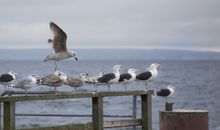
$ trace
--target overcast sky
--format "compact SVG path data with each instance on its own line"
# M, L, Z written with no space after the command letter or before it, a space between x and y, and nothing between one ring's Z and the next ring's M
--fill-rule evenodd
M13 0L0 0L0 48L50 48L50 44L47 44L47 39L52 36L52 35L49 29L49 22L53 21L59 25L68 35L67 43L69 48L142 48L153 49L157 48L199 50L220 51L220 0L64 0Z

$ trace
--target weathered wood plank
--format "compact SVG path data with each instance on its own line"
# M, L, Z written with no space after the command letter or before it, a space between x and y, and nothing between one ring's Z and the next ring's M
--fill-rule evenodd
M47 127L33 128L19 129L16 130L94 130L93 125L92 123L86 123L84 124L75 124L67 125L59 126Z
M113 128L118 127L133 126L139 126L143 123L141 123L141 119L135 119L137 120L131 119L129 120L125 120L111 121L105 121L104 124L104 128Z
M95 130L92 123L86 123L84 124L74 124L59 126L46 127L34 128L16 129L19 130ZM141 119L136 119L138 120L129 119L131 120L126 120L110 121L105 121L104 124L104 128L113 128L117 127L134 126L140 126L141 124Z
M134 91L120 91L114 92L116 91L106 92L94 92L76 93L69 93L51 94L43 94L35 95L19 96L1 97L0 98L0 102L7 102L11 101L16 102L22 101L37 100L47 100L62 99L79 98L99 97L117 96L126 96L135 95L139 96L145 94L149 93L148 92L143 90L138 90Z
M4 102L4 107L3 114L4 114L3 121L4 127L3 125L3 130L15 130L15 103L13 102Z
M142 122L142 130L152 130L152 99L151 92L148 93L150 94L142 95L141 96L141 106Z
M93 117L92 117L94 128L96 130L103 130L103 98L101 97L93 97L92 100L92 113Z

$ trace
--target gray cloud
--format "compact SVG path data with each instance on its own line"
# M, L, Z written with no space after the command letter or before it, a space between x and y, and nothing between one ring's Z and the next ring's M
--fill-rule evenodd
M72 48L77 47L86 47L84 48L99 47L118 47L122 48L126 47L133 48L178 48L182 49L209 50L220 50L219 38L220 28L220 0L187 0L183 1L179 0L142 0L138 1L132 0L111 0L107 1L99 0L84 0L62 1L53 0L35 1L26 0L12 1L6 1L0 0L0 14L1 18L0 25L0 48L49 48L50 46L46 44L47 39L52 36L48 26L49 21L54 21L65 30L68 35L68 45Z

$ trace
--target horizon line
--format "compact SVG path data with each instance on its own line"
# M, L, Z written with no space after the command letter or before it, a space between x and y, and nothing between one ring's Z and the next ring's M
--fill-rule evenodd
M73 48L75 49L70 48L69 50L76 50L74 49L78 50L81 49L90 50L88 49L92 50L95 49L99 50L103 49L116 50L169 50L184 51L202 52L207 52L220 53L220 50L212 50L206 49L208 50L200 49L188 49L172 48L162 48L164 47L160 48L129 48L131 47L124 48L118 47L120 48L115 48L111 47L111 48L104 47L100 47L94 48L96 47L91 48L87 47L79 47L77 48ZM52 48L0 48L0 50L49 50Z

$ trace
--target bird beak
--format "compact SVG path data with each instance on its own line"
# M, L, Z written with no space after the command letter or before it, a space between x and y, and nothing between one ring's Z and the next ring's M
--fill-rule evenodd
M160 64L157 64L157 67L160 67Z
M136 72L140 70L135 69L135 73Z
M78 61L78 59L79 58L75 57L75 60Z

